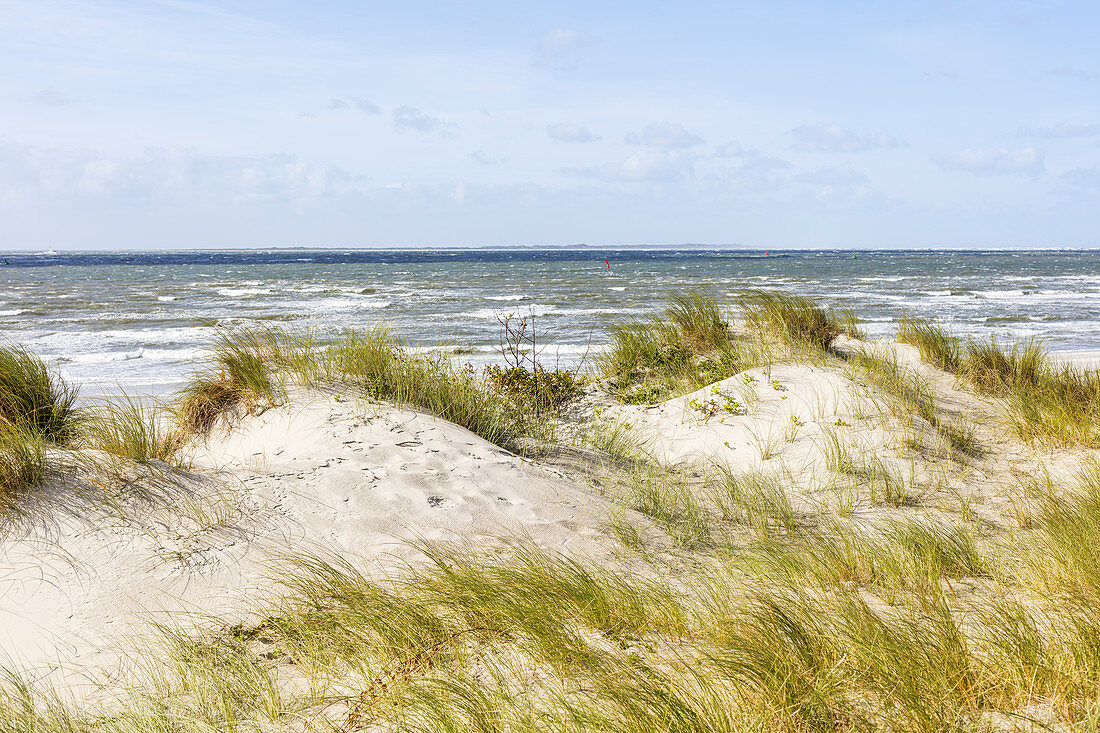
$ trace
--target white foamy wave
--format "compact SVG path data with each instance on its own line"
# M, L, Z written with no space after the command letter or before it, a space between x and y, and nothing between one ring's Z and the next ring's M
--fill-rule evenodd
M314 314L338 311L343 312L357 310L373 310L386 308L392 305L391 301L375 297L350 294L342 297L321 298L288 302L282 305L292 310L303 311Z
M178 300L178 296L158 296L157 299L158 301L167 302Z
M505 296L487 296L486 299L496 301L517 301L525 299L526 296L522 295L509 295Z
M272 294L272 290L267 288L220 288L217 292L224 297L237 298L247 298L262 295L268 295Z
M562 313L553 306L526 306L519 310L512 312L516 317L535 316L543 316ZM506 315L510 312L499 309L493 308L486 308L462 313L461 312L460 316L473 318L481 320L490 319L494 319L501 315Z
M610 287L609 290L618 292L622 292L626 290L626 286L619 286L617 287Z
M0 311L0 317L16 316L25 313L26 311L22 309L16 309L12 310L4 310Z

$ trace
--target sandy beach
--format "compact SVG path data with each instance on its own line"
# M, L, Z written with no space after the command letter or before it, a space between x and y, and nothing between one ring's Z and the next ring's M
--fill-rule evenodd
M135 716L133 694L218 726L252 724L296 730L301 720L354 728L364 716L366 688L385 730L423 703L418 685L444 682L493 696L492 708L505 717L542 705L573 723L574 707L557 708L554 686L604 673L550 662L547 631L517 631L510 625L552 621L613 670L623 689L582 698L585 710L619 710L638 670L663 680L659 706L672 703L703 643L745 650L747 629L775 630L759 613L788 604L818 609L798 624L850 624L830 598L857 599L879 623L921 624L932 597L967 641L966 665L984 665L985 626L959 626L954 614L993 613L1008 591L1026 599L1020 613L1052 613L1046 644L1053 650L1073 644L1045 591L1052 566L1041 533L1058 506L1089 501L1098 440L1090 417L1067 416L1059 390L1085 390L1078 368L1095 365L1095 354L1052 355L1039 372L1005 355L1003 379L1027 379L1038 413L1014 397L1011 384L973 376L986 353L915 321L903 327L902 340L866 339L804 300L762 294L742 302L743 315L728 326L706 298L678 301L666 316L615 337L601 375L542 374L462 371L424 355L407 355L378 332L322 345L279 331L241 333L214 350L223 366L200 377L170 414L130 412L81 428L88 437L48 447L53 465L34 489L13 493L0 544L0 658L38 695L57 695L63 710L118 709ZM696 683L724 701L711 712L725 720L781 720L770 709L774 682L748 697L730 696L722 663L711 660ZM595 631L592 608L643 614L637 632ZM252 683L228 693L219 680L243 680L258 673L282 712L257 712ZM1065 689L1052 684L1027 712L1035 720L1058 721ZM487 589L434 606L464 571ZM419 613L457 627L436 641L418 641ZM644 356L646 337L689 351L680 361ZM837 644L869 644L866 632L813 626ZM416 660L447 649L440 661L393 676L392 659ZM233 713L195 705L214 691L232 697ZM834 705L864 689L856 668ZM714 637L724 616L740 619L733 636ZM489 628L497 629L481 641L444 641ZM1005 546L1020 565L996 566ZM542 602L562 610L524 614ZM489 668L504 688L485 688ZM501 628L488 618L519 613ZM955 720L976 714L959 701ZM484 604L504 605L480 622ZM981 715L1016 709L1005 702Z

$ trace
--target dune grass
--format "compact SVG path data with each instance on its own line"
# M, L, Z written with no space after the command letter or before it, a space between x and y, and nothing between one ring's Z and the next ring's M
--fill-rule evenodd
M949 372L957 372L962 362L962 341L957 337L953 336L927 319L921 319L905 313L899 318L897 340L917 347L923 360Z
M81 412L75 405L78 391L53 372L45 362L21 346L0 344L0 424L31 433L46 441L63 444L73 439L78 431Z
M679 569L675 578L645 577L534 548L522 541L493 554L423 543L426 560L395 574L372 575L346 561L307 557L282 561L285 595L260 621L208 631L168 634L166 660L154 663L149 688L129 692L109 715L43 703L26 684L0 684L0 718L34 722L16 730L189 731L212 730L296 730L307 720L320 729L354 730L561 731L902 731L993 730L1012 723L1087 727L1097 713L1096 680L1100 624L1090 610L1099 586L1090 582L1066 587L1060 574L1039 577L1020 572L996 581L991 569L1046 566L1068 549L1075 563L1098 546L1095 488L1080 488L1077 502L1059 516L1041 514L1027 538L988 554L965 526L899 518L871 527L837 521L799 526L784 534L763 533L715 565ZM957 584L1002 582L997 593L958 594ZM1084 508L1090 520L1065 531L1065 517ZM1071 571L1096 576L1095 562ZM1029 604L1017 598L1035 592Z
M1023 440L1054 446L1100 447L1100 371L1055 364L1040 342L1026 341L1002 344L992 339L988 341L961 340L926 321L909 316L900 321L899 340L917 345L926 361L955 374L976 392L1004 398L1008 403L1010 417L1015 431Z
M533 442L544 440L553 426L546 416L570 400L576 389L575 385L557 389L552 400L542 391L524 400L524 391L506 390L468 366L459 368L444 354L416 353L393 337L387 329L380 327L364 331L346 331L324 339L311 332L293 332L278 328L248 329L222 334L214 351L213 368L184 389L180 402L181 422L186 432L202 434L234 410L252 412L284 402L288 385L332 389L425 411L466 428L493 443L514 450L531 450Z
M801 352L825 352L839 334L855 332L853 319L847 314L838 313L822 307L809 298L775 291L755 290L745 290L738 294L737 300L750 330L777 338L789 347Z
M609 330L611 349L598 360L601 370L611 381L614 390L625 403L655 402L677 394L684 393L729 376L758 363L759 356L753 353L730 330L728 317L715 298L696 292L673 294L665 311L651 319L612 324Z
M925 423L936 431L952 455L962 458L975 457L982 454L983 449L976 436L973 428L963 416L949 419L938 409L936 397L929 382L914 370L899 363L896 358L886 357L864 351L853 354L848 360L847 369L852 373L881 391L888 399L887 408L907 430L919 432L918 421Z
M179 400L180 422L184 429L192 433L202 434L210 430L218 418L238 409L249 413L277 404L284 396L269 366L273 356L272 346L279 341L272 337L276 332L261 329L245 330L221 333L213 347L211 371L193 378L183 389Z
M140 463L147 463L151 460L159 460L171 464L175 462L184 442L183 436L174 422L168 409L156 403L138 400L124 394L120 398L109 400L91 410L81 429L81 445Z
M34 433L9 426L0 425L0 510L17 498L19 494L40 484L45 478L48 468L46 445L42 438Z
M834 339L841 334L859 335L851 314L823 308L803 296L760 290L745 290L737 295L735 302L743 315L744 328L735 331L732 317L714 297L695 291L672 295L664 311L649 319L612 324L609 329L611 348L599 359L599 366L619 398L626 403L651 403L689 392L747 369L768 364L777 359L802 358L823 359Z

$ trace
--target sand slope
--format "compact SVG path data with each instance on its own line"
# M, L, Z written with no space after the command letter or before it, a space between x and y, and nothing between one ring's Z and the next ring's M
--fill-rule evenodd
M221 614L229 622L270 599L272 566L281 555L314 551L394 564L417 554L402 541L416 538L494 543L502 535L526 534L545 548L598 557L609 545L599 529L608 511L602 501L572 487L551 471L539 469L459 427L413 411L334 399L331 395L302 394L287 405L246 420L239 428L218 432L194 451L194 475L165 487L160 501L131 500L117 510L101 508L61 513L48 522L10 529L0 548L0 664L26 668L45 681L71 687L113 668L127 650L139 646L149 621L187 621L186 613Z

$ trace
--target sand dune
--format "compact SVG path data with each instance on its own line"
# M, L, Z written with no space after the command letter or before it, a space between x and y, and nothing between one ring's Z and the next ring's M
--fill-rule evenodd
M118 513L97 507L27 527L0 543L0 660L32 671L44 681L72 685L111 669L138 649L150 623L188 623L188 614L218 615L230 623L270 598L272 566L282 555L314 552L394 565L417 555L407 540L460 541L485 545L510 535L527 535L541 547L596 557L607 552L608 542L599 527L609 511L605 501L461 428L418 412L300 392L292 402L215 434L194 449L192 475L173 477L156 502L131 501Z

